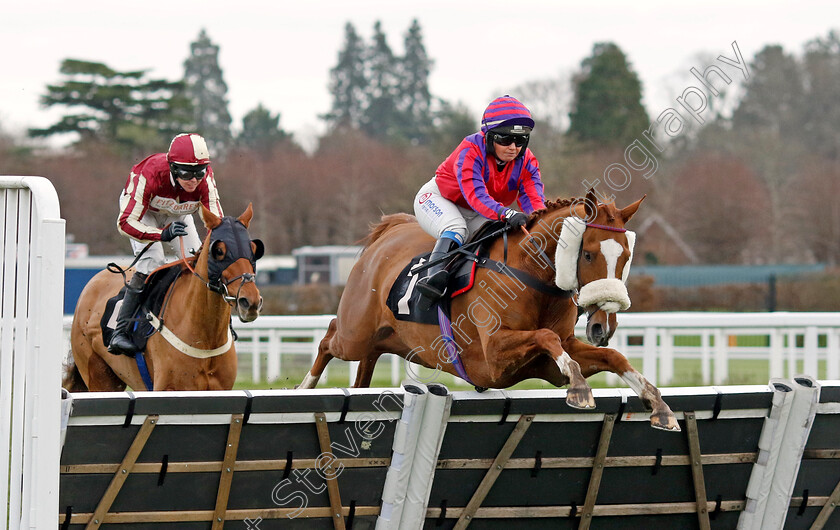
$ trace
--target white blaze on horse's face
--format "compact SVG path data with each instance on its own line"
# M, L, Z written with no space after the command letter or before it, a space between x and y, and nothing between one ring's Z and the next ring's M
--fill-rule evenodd
M607 264L607 278L612 279L617 277L616 272L619 257L620 257L623 251L623 246L613 239L607 239L600 242L601 252L605 259Z
M609 313L613 313L630 308L630 299L624 282L626 278L632 256L632 248L630 249L631 255L626 262L619 278L618 263L624 251L624 246L613 238L609 238L600 241L600 251L606 263L606 277L592 281L581 287L577 303L582 307L597 305L599 309Z

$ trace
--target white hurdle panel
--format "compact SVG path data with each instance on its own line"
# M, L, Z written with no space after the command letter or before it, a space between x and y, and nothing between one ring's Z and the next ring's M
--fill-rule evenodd
M43 177L0 176L0 260L0 281L1 285L0 320L0 451L3 473L0 479L0 527L17 528L55 529L58 504L58 472L60 449L60 371L64 354L62 347L62 319L64 279L65 224L60 214L58 197L51 183Z

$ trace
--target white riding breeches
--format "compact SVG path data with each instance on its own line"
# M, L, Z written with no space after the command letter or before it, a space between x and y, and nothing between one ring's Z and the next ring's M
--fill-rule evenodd
M169 242L155 242L142 255L135 265L136 271L144 274L148 274L157 268L164 265L169 261L181 258L181 245L178 237ZM192 214L180 215L175 215L162 212L153 212L148 210L140 220L145 225L162 228L175 221L180 221L186 224L187 235L182 237L185 251L188 255L192 252L197 251L201 243ZM148 243L130 239L133 255L136 256L145 248ZM165 244L174 258L167 261L164 251Z
M434 178L421 187L416 196L413 204L415 215L422 229L427 233L438 240L444 234L462 244L485 223L491 221L472 209L462 207L445 198L441 194Z

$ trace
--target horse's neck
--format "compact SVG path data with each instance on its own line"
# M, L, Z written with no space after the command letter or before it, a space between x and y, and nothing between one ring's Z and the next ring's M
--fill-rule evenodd
M533 242L529 241L529 237L521 233L509 238L508 247L512 266L524 270L548 283L553 283L555 273L553 268L558 241L558 236L561 224L559 222L554 225L557 234L553 233L552 226L552 221L538 222L530 229L531 238L542 247L543 253L539 252ZM545 263L546 259L550 260L550 264Z
M211 338L225 332L230 320L230 306L219 294L210 290L202 279L193 274L183 274L180 279L178 292L174 293L170 305L177 304L181 321L195 324L191 327L196 334L205 333ZM171 307L169 311L174 311Z

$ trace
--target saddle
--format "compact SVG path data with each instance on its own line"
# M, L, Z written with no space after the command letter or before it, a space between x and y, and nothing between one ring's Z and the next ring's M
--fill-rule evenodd
M398 320L438 325L438 305L445 314L450 314L451 300L456 297L469 291L473 286L479 261L489 256L489 249L495 239L489 238L469 250L460 250L445 267L450 274L446 294L438 303L427 310L421 310L418 305L422 296L415 288L416 282L428 275L428 268L416 270L428 261L431 251L414 257L401 272L393 284L387 299L387 305ZM493 221L484 224L465 244L463 248L493 232L503 227L505 223L501 221Z
M180 275L182 271L179 261L163 266L153 271L146 280L146 286L143 291L138 309L131 319L133 323L130 330L132 341L139 351L144 351L147 340L156 330L145 316L150 312L158 314L162 307L169 288ZM104 344L109 344L115 329L120 304L125 296L126 287L124 286L116 295L108 300L100 322Z

